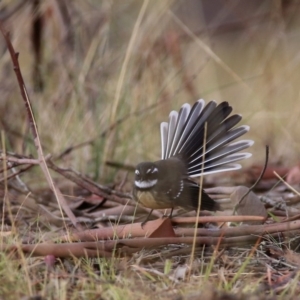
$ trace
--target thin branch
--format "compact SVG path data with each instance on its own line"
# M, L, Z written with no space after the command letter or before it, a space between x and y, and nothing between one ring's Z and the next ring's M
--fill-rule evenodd
M49 160L48 164L51 169L62 175L66 178L92 193L106 198L111 199L110 195L115 195L122 198L128 199L132 199L132 198L131 194L127 193L123 193L115 190L103 185L97 183L93 181L74 170L69 168L67 169L61 168L57 166L50 160ZM131 202L135 206L135 202ZM126 202L127 204L127 200L123 200ZM125 204L124 202L120 204Z
M269 147L267 144L266 148L266 152L265 161L264 167L260 175L256 181L248 190L241 198L237 205L236 204L236 208L245 198L257 185L261 180L264 175L265 172L268 164L269 154Z
M113 123L110 125L99 134L99 136L93 138L85 141L73 146L68 147L59 154L54 156L53 159L61 159L66 155L70 153L74 150L78 149L85 146L92 145L97 139L106 137L110 132L120 125L126 121L131 119L131 117L137 117L149 112L150 111L156 108L164 102L163 100L152 104L142 109L132 112L129 113L118 119Z
M5 161L10 162L17 163L19 165L27 164L34 165L39 165L41 162L41 160L37 159L29 158L23 157L25 158L19 158L11 156L5 156L2 154L4 153L0 154L0 160L7 160ZM46 161L52 156L48 155L46 156L45 157L45 161Z
M17 171L15 171L11 174L10 175L5 177L5 178L0 179L0 183L4 182L5 180L9 180L16 177L17 179L19 174L20 176L20 174L25 172L33 167L33 165L28 165L30 166L26 166L26 167L21 169Z
M299 192L289 184L281 177L280 176L275 170L274 172L275 176L283 183L292 191L297 195L300 196L300 192Z
M20 90L21 95L23 99L27 114L30 129L33 136L38 155L40 162L40 166L44 174L51 189L56 197L61 214L63 217L63 209L72 222L75 227L79 229L80 225L78 224L75 216L67 204L65 199L60 191L55 185L50 174L42 148L41 142L39 136L38 131L33 112L29 97L27 91L20 68L18 60L18 53L16 53L11 42L9 34L4 28L2 22L0 22L0 30L6 42L11 58L13 65L14 70L17 78Z

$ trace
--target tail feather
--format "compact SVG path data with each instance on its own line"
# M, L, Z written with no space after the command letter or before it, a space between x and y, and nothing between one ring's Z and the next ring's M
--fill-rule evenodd
M236 114L231 116L232 108L227 102L223 102L217 105L215 101L210 101L205 107L205 102L201 99L196 102L191 108L189 104L184 104L178 114L176 111L172 111L169 116L169 122L162 122L161 127L162 159L167 159L174 156L177 156L184 160L187 166L189 176L194 177L205 174L231 170L235 170L241 167L239 164L231 164L233 162L250 157L251 153L236 153L251 146L253 142L249 140L244 140L230 143L249 131L249 126L234 127L241 121L241 116ZM205 137L205 152L203 154L204 142ZM203 167L203 155L205 160Z
M207 168L205 172L201 173L201 175L205 175L218 173L222 172L238 170L241 169L242 166L239 164L225 164L227 165L217 166L216 166L210 169ZM197 171L195 174L191 172L188 176L192 178L199 177L199 173ZM249 158L251 156L250 154Z
M251 153L235 153L224 157L207 162L204 163L204 167L203 168L201 164L197 166L193 166L188 168L188 173L190 177L197 177L201 175L208 174L212 173L216 167L227 165L234 162L251 157Z
M209 123L207 121L207 129L205 133L205 126L199 130L198 135L195 135L189 142L188 147L182 151L188 157L192 158L203 154L203 145L206 141L206 148L212 144L216 144L221 147L221 140L228 141L232 136L234 140L239 137L238 134L242 135L245 133L239 132L236 133L237 128L230 131L241 119L241 115L233 115L221 123L216 123L216 119L212 119ZM244 130L239 130L242 131Z
M216 102L212 101L211 101L202 109L196 119L195 118L187 119L186 124L184 124L184 126L183 130L185 131L185 135L182 137L181 142L175 155L178 153L184 153L186 148L186 144L190 141L193 140L193 136L198 132L201 127L205 122L205 121L214 110L216 107Z
M230 143L248 131L246 127L239 127L228 132L225 136L219 137L219 139L215 139L207 143L206 146L205 152L204 154L203 144L201 147L201 151L194 152L198 155L191 155L188 161L188 164L196 164L199 159L203 160L203 155L206 161L210 160L210 158L215 156L218 151L224 151L224 154L229 154L240 151L249 147L253 145L254 142L251 140L244 140L240 141L236 144L237 143ZM231 148L226 148L226 144L229 147Z
M189 115L191 109L190 105L186 103L186 104L183 105L179 112L178 117L177 123L175 128L174 135L172 140L172 144L170 148L170 150L167 155L170 156L172 156L179 141L181 136L182 129Z
M236 153L239 156L235 156L240 159L245 159L249 157L249 153L238 153L236 152L238 152L247 148L253 145L253 141L249 141L244 140L234 143L230 144L212 151L207 150L203 159L203 155L198 157L198 158L189 163L188 168L188 172L193 171L194 174L197 171L198 176L206 174L206 170L209 165L211 167L212 163L221 159L225 157L230 157L231 162L235 161L235 157L233 156L229 156ZM245 154L245 157L240 156ZM204 168L203 166L204 163Z
M227 122L222 123L229 115L231 113L232 109L227 102L223 102L212 110L211 106L207 111L203 110L203 114L200 115L190 135L181 149L179 153L183 153L187 157L191 156L197 151L201 151L205 137L206 141L210 140L217 134L221 131L226 133L229 130ZM205 123L206 125L206 133L205 130ZM208 107L209 103L208 105L204 108ZM232 118L229 119L232 120Z
M200 99L195 103L191 109L187 118L182 128L178 128L178 130L180 138L175 149L171 154L171 156L172 156L176 155L180 150L184 142L187 140L190 133L193 129L193 125L195 124L205 105L204 99ZM170 156L166 157L166 158L170 157Z
M167 143L168 127L168 123L166 122L162 122L160 126L161 136L161 151L162 155L161 157L162 159L166 159L166 153Z
M168 157L170 152L170 150L174 140L174 136L176 128L176 124L178 124L178 112L174 111L170 111L172 112L169 114L168 134L167 139L167 146L165 156Z
M212 139L208 140L206 140L207 148L214 147L219 147L223 145L227 144L234 140L235 140L243 135L249 131L250 127L246 125L242 125L244 126L237 127L227 131L226 129L226 131L223 129L218 132L216 132L216 134Z

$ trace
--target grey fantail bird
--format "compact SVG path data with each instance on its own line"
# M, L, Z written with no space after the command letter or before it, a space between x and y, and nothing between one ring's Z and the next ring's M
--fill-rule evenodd
M152 209L145 222L147 221L154 209L161 209L172 208L171 217L174 207L181 207L191 209L197 209L199 200L199 184L195 183L191 178L209 174L240 169L241 165L234 162L251 157L251 153L238 153L253 145L253 141L249 140L234 141L249 131L249 125L236 126L243 118L237 114L230 115L233 109L227 102L223 102L218 105L214 100L206 104L201 98L192 107L187 103L182 106L179 112L172 111L169 116L169 122L161 122L161 160L154 162L142 162L136 166L133 193L134 198L139 204ZM201 189L201 210L217 211L220 206Z

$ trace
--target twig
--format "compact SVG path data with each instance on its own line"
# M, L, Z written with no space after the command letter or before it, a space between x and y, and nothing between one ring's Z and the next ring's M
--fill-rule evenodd
M129 165L127 164L121 163L110 161L106 161L105 164L110 167L116 168L117 169L121 169L125 170L129 172L134 172L135 168L133 165Z
M256 181L248 190L241 198L236 206L236 207L241 204L241 203L250 192L255 188L262 178L266 170L268 164L269 154L269 147L267 144L266 149L266 151L265 162L263 170L262 170L260 175Z
M19 158L11 156L6 156L5 158L3 154L0 155L0 160L5 160L11 162L17 163L19 165L27 164L34 165L40 165L42 161L38 159L28 158ZM46 161L52 156L48 154L48 155L44 157L45 161Z
M198 223L209 223L228 222L236 222L257 221L261 221L265 220L265 218L261 216L254 216L234 215L236 216L228 215L229 216L223 215L225 216L216 216L188 217L173 217L172 219L172 223L177 224L185 224L189 223L193 224Z
M51 155L47 155L45 158L48 168L50 168L61 175L85 189L96 195L100 196L104 198L109 199L123 205L130 205L135 206L137 203L126 200L127 199L132 199L131 194L121 192L95 182L86 177L75 170L68 168L69 169L59 167L54 164L51 159L50 161ZM0 160L4 159L8 162L12 162L19 165L28 164L32 167L34 165L40 165L40 160L31 158L17 154L11 154L5 157L0 150ZM24 171L27 169L22 170Z
M16 177L18 181L18 183L22 185L23 189L25 186L23 182L21 183L19 178L18 177L19 174L23 173L33 167L33 165L30 165L26 167L17 171L16 170L12 171L14 172L8 176L4 177L6 178L0 179L0 183L4 182L3 181L11 179ZM28 191L27 185L26 188ZM14 168L13 166L12 169L14 169Z
M300 196L300 193L289 184L281 177L279 175L275 170L274 172L275 176L282 182L292 191L297 195Z
M150 111L163 103L163 101L158 101L160 102L154 103L144 108L134 112L126 114L125 116L121 117L118 119L107 128L100 133L100 135L94 138L85 141L76 145L68 147L59 154L54 156L53 155L53 159L60 159L64 157L66 155L70 153L74 150L78 149L87 145L92 145L95 141L97 139L106 137L110 132L123 123L127 120L134 116L136 117L144 114L145 113Z
M87 145L92 145L95 139L90 139L90 140L83 142L73 146L71 146L62 151L61 153L53 157L53 159L61 159L65 156L69 154L74 150L78 149Z
M202 200L202 196L203 190L202 191L203 183L203 176L201 176L199 182L199 189L198 200L198 204L196 212L196 216L194 232L194 243L193 241L191 252L189 265L189 269L188 273L187 278L190 278L191 276L192 266L194 259L196 245L196 241L198 225L200 212L201 204ZM207 126L207 122L205 122L204 127L203 146L203 152L202 150L203 155L202 160L202 164L201 173L203 173L205 160L206 144Z
M0 23L0 29L5 40L10 54L13 65L14 70L17 78L20 90L21 95L23 99L27 114L30 129L34 139L35 146L37 150L38 155L40 162L40 166L44 174L51 189L56 197L61 214L63 216L62 208L68 216L75 227L79 229L82 227L78 224L75 216L69 207L64 197L60 191L55 185L50 174L45 158L39 136L38 131L30 101L20 68L18 60L18 53L16 53L10 40L9 34L4 28L1 21Z
M62 175L68 179L74 182L78 185L95 194L113 200L116 198L110 196L114 195L118 197L128 199L132 199L131 195L127 193L123 193L112 189L106 186L97 183L93 181L74 170L70 168L66 169L61 168L57 166L50 160L49 159L48 165L49 163L49 168L50 168L55 171ZM121 204L124 204L128 202L128 200L124 200ZM131 202L135 204L132 205L136 205L135 202Z

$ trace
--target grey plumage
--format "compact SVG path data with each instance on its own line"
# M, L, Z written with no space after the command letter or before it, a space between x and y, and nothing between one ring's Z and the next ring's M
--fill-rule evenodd
M251 153L240 152L252 145L254 141L248 140L235 141L250 130L248 126L236 126L242 119L240 115L236 114L231 115L233 109L227 102L223 102L218 105L214 100L206 104L201 98L191 107L188 103L184 104L178 112L174 111L170 113L168 122L162 122L160 127L161 133L161 160L154 162L143 162L137 165L135 173L135 179L133 193L134 199L144 206L154 209L160 209L179 207L197 209L200 204L201 210L216 210L220 209L219 205L205 193L196 182L189 178L213 173L234 170L241 168L237 161L250 157ZM201 204L199 200L199 193L201 197Z
M181 108L179 112L173 111L169 114L169 122L165 122L161 123L161 137L162 159L167 159L171 157L179 157L185 161L187 170L188 177L196 177L207 174L226 171L237 170L242 166L234 162L251 157L251 153L236 153L253 145L253 141L249 140L243 140L236 142L232 142L249 131L249 127L244 125L236 127L237 123L241 120L241 116L236 114L229 117L232 109L227 102L223 102L218 105L215 101L210 101L206 106L203 99L196 102L192 107L188 104L184 104ZM204 141L206 149L204 153Z

